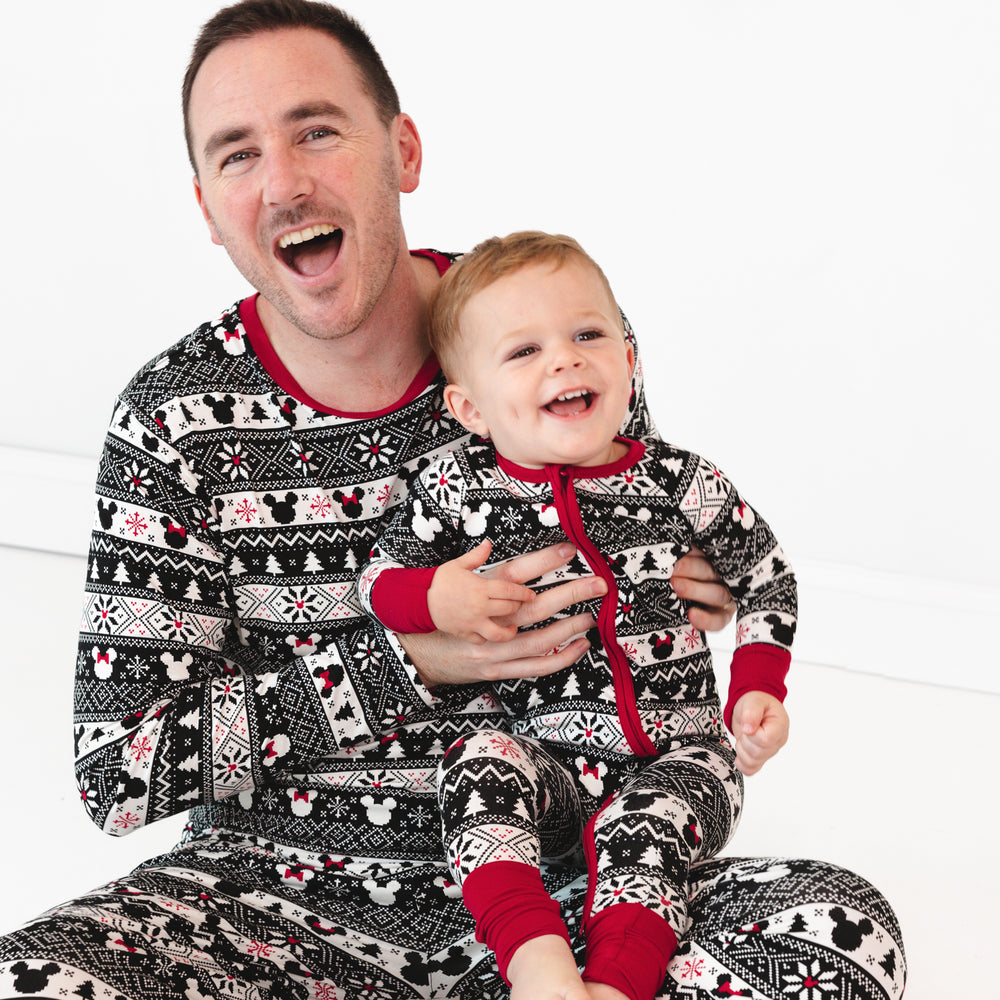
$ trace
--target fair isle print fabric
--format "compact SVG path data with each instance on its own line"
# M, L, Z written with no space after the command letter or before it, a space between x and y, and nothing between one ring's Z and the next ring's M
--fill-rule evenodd
M185 843L99 890L54 908L0 940L0 996L97 1000L269 1000L449 997L497 999L506 995L444 865L435 795L435 772L445 749L471 727L503 724L489 692L477 689L426 691L396 642L360 613L353 578L416 473L466 436L441 407L442 379L433 367L421 374L406 398L385 413L339 416L307 403L270 359L251 299L177 343L139 373L117 402L98 472L95 520L77 672L75 734L81 799L98 826L116 836L181 810L190 812ZM714 996L719 974L764 996L787 997L785 979L815 965L843 998L898 996L904 974L898 927L884 899L857 877L820 863L786 864L770 881L768 862L725 862L697 890L689 939L698 977L676 974L677 996ZM584 885L578 869L565 867L545 876L575 925ZM641 438L651 431L640 397L628 434Z

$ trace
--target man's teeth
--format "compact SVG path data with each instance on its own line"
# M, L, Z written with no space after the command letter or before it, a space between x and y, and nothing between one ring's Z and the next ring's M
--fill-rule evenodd
M336 227L328 224L320 224L297 231L285 234L279 240L278 247L283 249L292 244L297 244L309 241L319 236L332 234L337 231Z

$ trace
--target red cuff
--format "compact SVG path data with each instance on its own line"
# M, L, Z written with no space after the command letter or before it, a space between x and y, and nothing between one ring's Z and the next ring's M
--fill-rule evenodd
M377 618L386 628L406 634L432 632L436 630L428 608L427 599L430 586L437 567L421 568L390 568L380 574L376 580L371 593L371 604Z
M507 968L516 950L527 941L540 936L552 934L560 936L569 942L568 933L558 904L546 893L538 868L521 862L496 861L475 869L464 881L462 888L465 905L476 921L476 939L485 943L494 952L500 974L508 984Z
M772 695L783 703L787 693L784 681L789 668L791 656L790 652L783 648L763 643L755 643L745 646L738 647L733 654L729 692L723 715L724 723L732 733L732 717L735 706L740 697L751 691L761 691Z
M582 977L585 982L596 982L614 987L633 1000L655 1000L663 984L669 962L677 948L676 935L667 921L658 914L637 903L619 903L611 906L588 919L585 926L586 942L586 962Z

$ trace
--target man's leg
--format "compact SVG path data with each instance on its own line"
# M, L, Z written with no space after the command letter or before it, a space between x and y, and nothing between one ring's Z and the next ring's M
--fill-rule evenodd
M339 857L278 848L262 839L214 836L194 841L144 866L122 880L56 908L22 928L0 938L0 1000L65 997L98 1000L274 1000L413 1000L435 996L499 1000L507 994L485 947L474 940L474 925L443 863L390 861Z
M890 904L880 892L861 876L832 864L815 860L716 858L691 867L688 929L670 962L658 1000L717 1000L721 997L749 997L755 1000L776 1000L829 997L839 1000L899 1000L906 981L905 955L899 924ZM565 884L566 869L543 866L543 877L567 918L580 966L585 962L583 937L576 934L586 897L585 875Z

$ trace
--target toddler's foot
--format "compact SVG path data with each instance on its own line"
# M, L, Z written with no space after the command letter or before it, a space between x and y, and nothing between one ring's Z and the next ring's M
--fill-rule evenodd
M591 991L592 984L583 984L568 942L558 935L544 935L525 942L514 952L507 969L507 977L511 984L510 1000L593 1000L595 995ZM600 1000L619 1000L623 997L616 990L609 994Z

